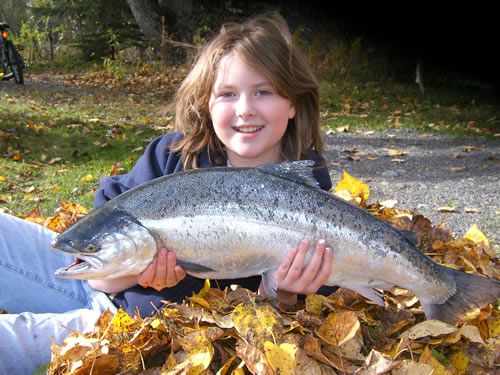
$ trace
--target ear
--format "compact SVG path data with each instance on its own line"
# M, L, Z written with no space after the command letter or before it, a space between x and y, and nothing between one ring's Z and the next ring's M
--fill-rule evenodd
M295 106L294 107L291 103L290 106L288 116L289 119L293 119L295 116L296 115Z

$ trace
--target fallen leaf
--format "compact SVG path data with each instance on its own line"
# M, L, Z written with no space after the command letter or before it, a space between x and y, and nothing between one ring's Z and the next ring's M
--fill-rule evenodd
M394 149L388 149L387 151L387 155L390 156L394 157L395 156L403 156L409 154L406 151Z
M328 343L334 346L340 346L354 337L360 328L360 323L355 312L345 311L347 312L335 313L330 313L316 333L320 337Z
M336 128L336 131L339 132L350 132L349 125L344 125L346 126L341 126Z
M447 213L452 213L456 212L456 208L454 207L446 206L442 206L437 209L438 212Z
M457 331L456 327L450 324L437 320L427 320L416 325L412 327L408 330L402 334L411 340L415 340L429 336L434 337L451 334Z
M284 343L277 345L269 341L264 341L264 352L270 366L275 372L279 374L290 375L295 373L295 369L297 364L296 355L298 349L296 345L287 343Z
M93 182L94 180L94 178L92 174L88 174L80 178L80 182L82 183L86 183Z
M473 224L468 230L464 236L464 238L470 239L471 240L476 243L482 242L486 244L487 245L489 245L489 242L485 235L484 235L476 224Z
M448 168L449 171L456 172L460 172L465 171L466 168L464 167L452 167Z
M357 370L355 374L368 375L377 375L386 373L392 369L396 364L394 360L391 356L381 353L375 350L372 350L366 359L362 367Z
M434 370L433 375L452 375L452 373L443 366L433 355L431 351L428 346L426 346L419 360L419 363L423 363L428 365L431 366Z
M456 351L450 355L448 360L451 365L452 365L454 369L453 373L457 375L464 374L466 374L468 369L469 359L467 355L460 351Z
M340 190L345 190L349 191L353 198L360 198L360 205L364 204L368 200L370 192L367 185L361 181L355 178L345 171L343 171L343 175L341 179L335 188L335 192L342 191Z

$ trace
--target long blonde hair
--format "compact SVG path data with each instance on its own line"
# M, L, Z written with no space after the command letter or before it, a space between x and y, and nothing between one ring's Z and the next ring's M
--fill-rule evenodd
M181 153L184 170L197 168L198 156L203 150L208 148L209 154L220 162L225 159L224 146L215 133L210 116L208 104L218 67L223 56L235 54L253 69L266 77L280 95L291 101L296 111L295 117L288 122L287 129L281 141L281 155L284 160L297 160L307 157L307 153L311 148L321 153L324 149L319 122L319 86L306 59L293 40L285 20L276 11L259 15L241 24L230 24L223 26L219 33L201 50L192 69L181 85L175 97L176 116L175 121L176 127L185 133L184 137L172 147L172 151Z

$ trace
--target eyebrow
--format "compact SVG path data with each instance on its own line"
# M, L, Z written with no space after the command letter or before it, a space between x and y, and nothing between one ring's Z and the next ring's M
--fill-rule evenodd
M250 86L253 89L263 87L272 87L271 83L267 81L260 81L262 82L257 82L257 83ZM224 84L224 83L219 86L217 86L217 89L234 89L236 86L228 84ZM214 88L215 90L216 86L214 83Z

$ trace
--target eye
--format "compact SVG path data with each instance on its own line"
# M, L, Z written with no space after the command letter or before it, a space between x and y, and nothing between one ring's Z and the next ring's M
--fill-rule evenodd
M95 252L97 249L95 245L94 244L90 244L85 247L85 252Z
M262 89L263 90L258 90L255 95L258 96L264 96L271 95L271 91L270 90Z
M236 95L232 92L223 92L218 94L217 93L217 97L228 98L234 97Z

